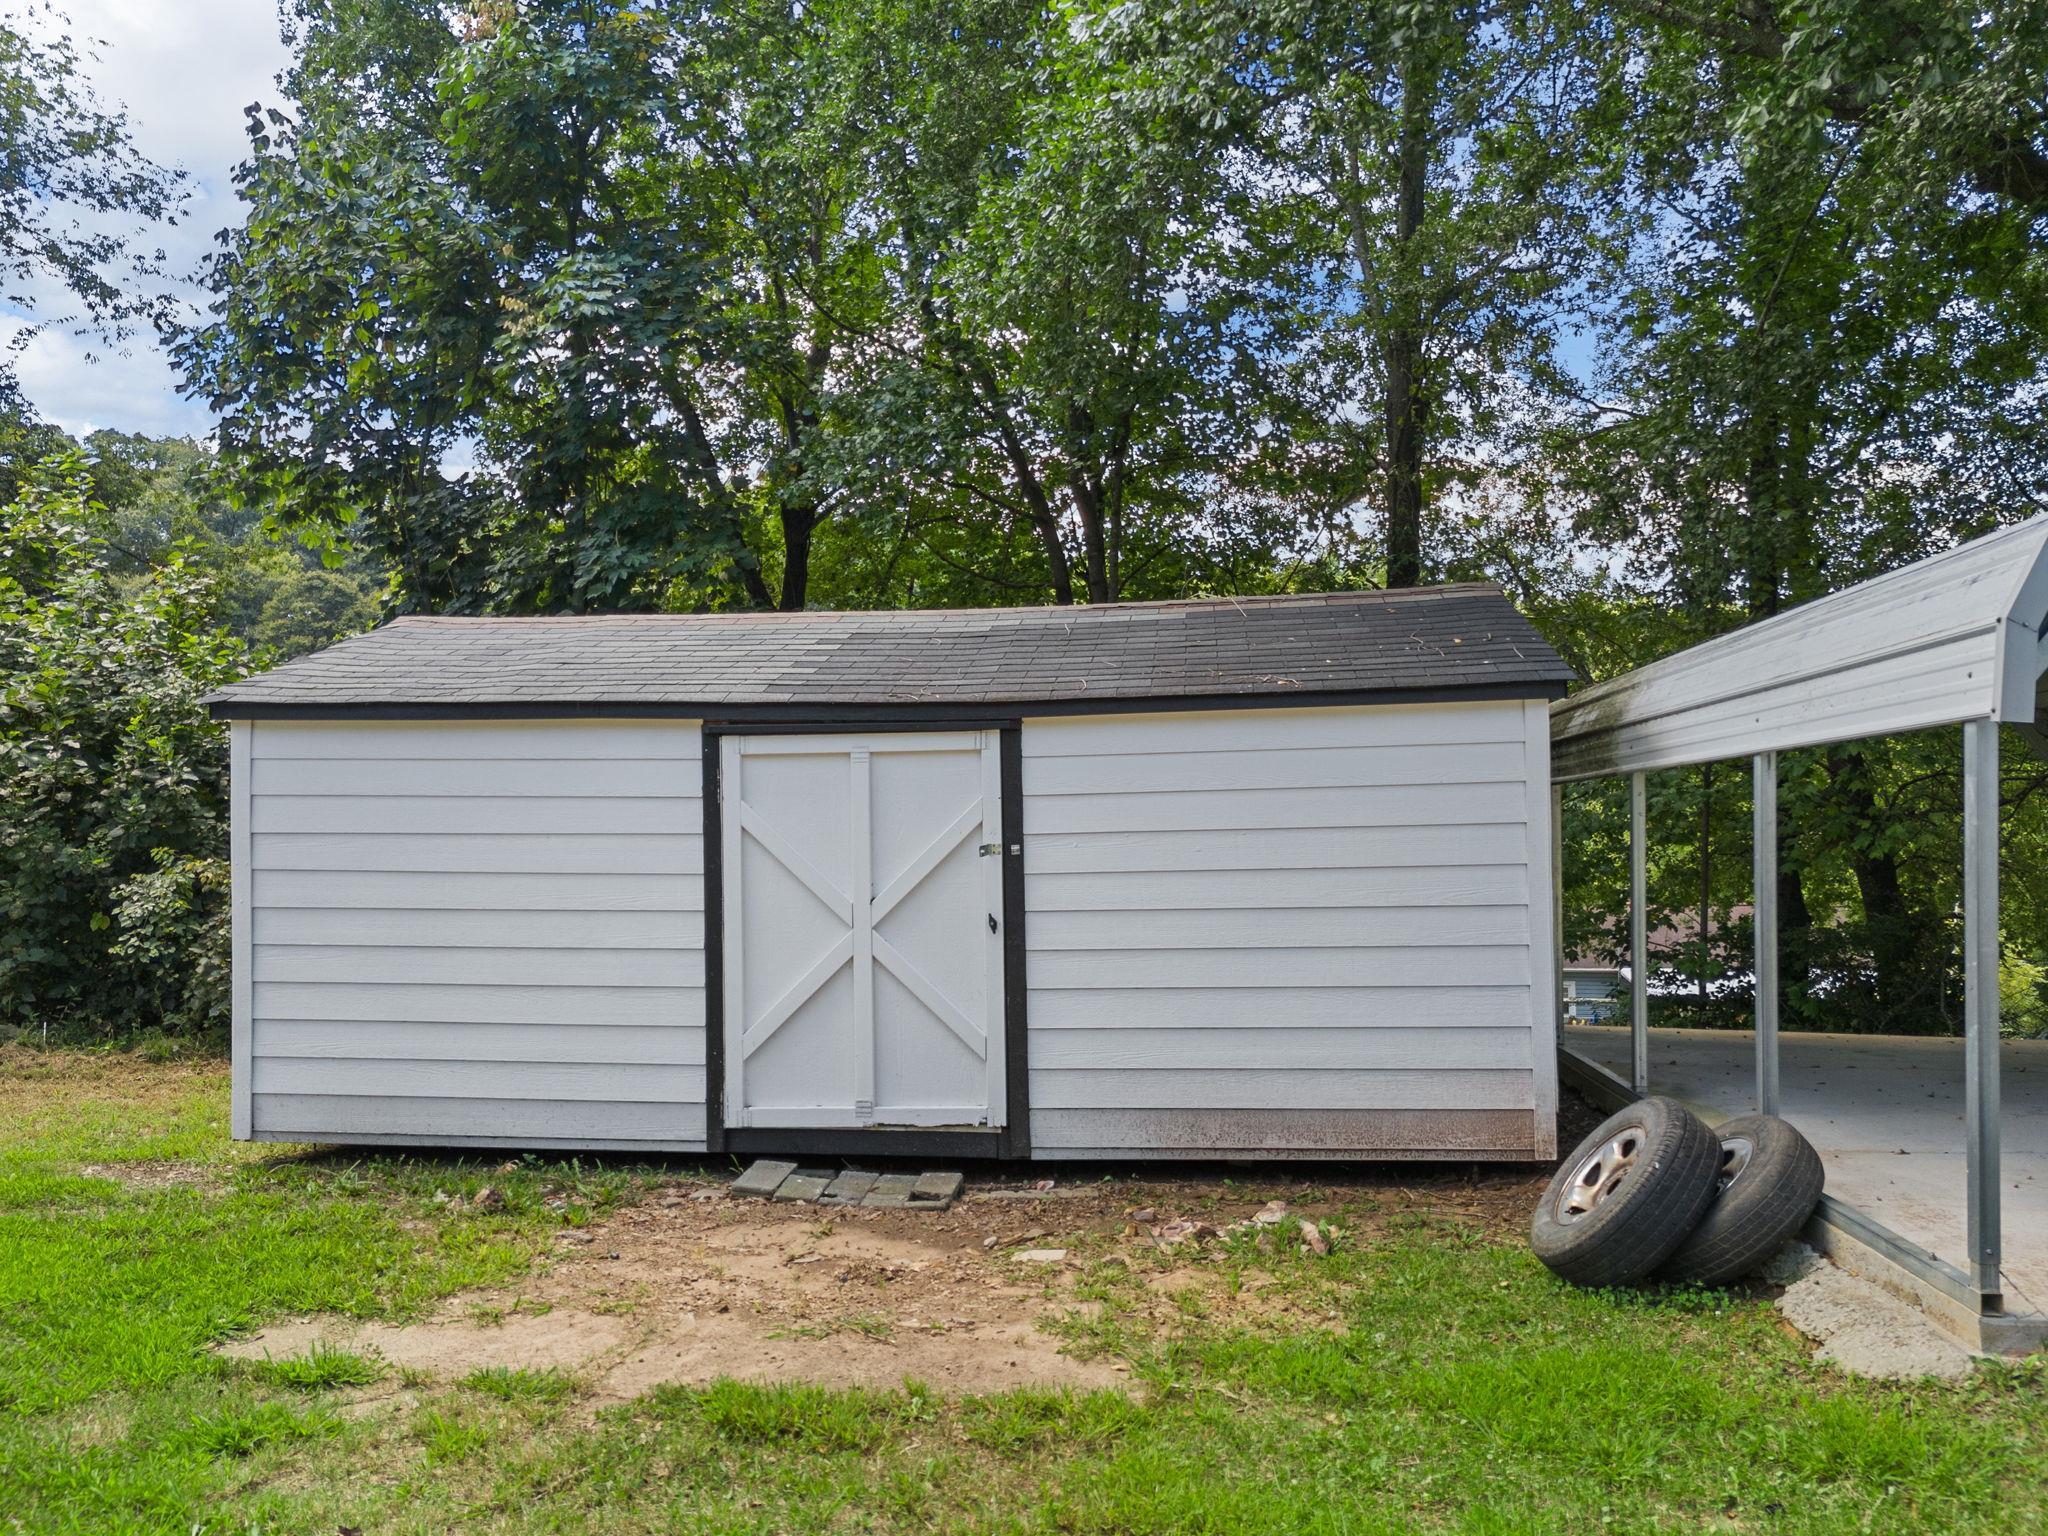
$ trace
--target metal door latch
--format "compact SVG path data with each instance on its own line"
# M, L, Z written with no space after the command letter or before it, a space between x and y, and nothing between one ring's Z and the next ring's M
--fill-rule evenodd
M986 843L978 846L978 853L980 857L1002 856L1006 850L1002 843ZM1011 843L1007 850L1011 856L1021 855L1021 843Z

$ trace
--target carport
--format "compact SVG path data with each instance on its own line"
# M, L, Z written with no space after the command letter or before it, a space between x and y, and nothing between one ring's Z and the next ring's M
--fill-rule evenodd
M1753 1108L1788 1115L1822 1151L1831 1187L1810 1235L1839 1261L1910 1296L1974 1345L2012 1352L2048 1342L2041 1287L2006 1271L2005 1186L2039 1171L2025 1163L2003 1169L1998 979L1999 727L2008 723L2041 744L2044 621L2048 621L2048 517L2038 517L1586 689L1552 708L1554 784L1625 775L1630 783L1630 953L1645 954L1646 886L1645 774L1747 757L1753 771L1756 1029L1747 1035L1649 1029L1648 966L1633 963L1629 1030L1561 1036L1561 1072L1602 1099L1670 1091L1716 1119ZM1867 1064L1815 1037L1796 1037L1798 1093L1781 1092L1777 935L1777 759L1785 750L1954 726L1963 733L1965 1026L1963 1041L1869 1040ZM1898 1129L1893 1157L1911 1160L1919 1217L1882 1198L1882 1182L1855 1155L1857 1137L1882 1117ZM1887 1095L1884 1085L1910 1070L1926 1072L1934 1096ZM1749 1070L1731 1083L1729 1052L1746 1043ZM2022 1243L2029 1275L2038 1227ZM2037 1193L2014 1203L2037 1214ZM1822 1071L1803 1059L1818 1050Z

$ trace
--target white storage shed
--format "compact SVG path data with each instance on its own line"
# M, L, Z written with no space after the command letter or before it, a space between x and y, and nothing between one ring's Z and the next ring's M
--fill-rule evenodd
M406 618L225 690L209 702L233 726L234 1134L271 1140L643 1150L1036 1157L1546 1158L1555 1154L1556 992L1549 710L1569 672L1496 587L1022 610L558 618Z

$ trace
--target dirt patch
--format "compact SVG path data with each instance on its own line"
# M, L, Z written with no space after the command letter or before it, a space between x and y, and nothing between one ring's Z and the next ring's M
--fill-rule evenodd
M177 1188L217 1189L225 1186L226 1180L218 1170L189 1163L173 1161L144 1162L82 1165L77 1170L83 1176L114 1181L129 1189L154 1190Z
M1114 1358L1081 1358L1059 1336L1060 1320L1094 1316L1100 1303L1076 1291L1086 1276L1122 1283L1135 1306L1258 1325L1304 1314L1307 1299L1252 1274L1224 1284L1212 1237L1165 1246L1167 1236L1197 1221L1215 1229L1247 1220L1273 1200L1286 1200L1291 1220L1272 1229L1273 1251L1290 1250L1301 1218L1340 1225L1352 1241L1367 1241L1378 1228L1429 1222L1502 1230L1520 1226L1541 1173L1397 1169L1336 1182L1100 1178L1047 1191L982 1186L946 1213L814 1208L702 1198L703 1188L680 1183L588 1230L558 1233L552 1262L515 1288L453 1297L433 1318L410 1326L317 1319L278 1324L226 1348L240 1358L300 1355L317 1342L378 1354L395 1366L450 1381L482 1366L552 1367L577 1374L600 1400L630 1398L663 1383L701 1384L721 1377L883 1387L913 1379L954 1394L1029 1386L1092 1388L1127 1385L1128 1369Z

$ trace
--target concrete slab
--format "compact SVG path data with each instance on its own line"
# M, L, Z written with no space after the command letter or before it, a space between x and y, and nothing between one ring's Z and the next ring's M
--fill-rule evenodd
M1798 1032L1780 1035L1781 1107L1823 1155L1829 1193L1960 1268L1965 1262L1962 1040ZM2003 1267L2008 1312L2048 1313L2048 1041L2006 1041L2001 1050ZM1754 1106L1754 1043L1748 1031L1651 1030L1651 1091L1671 1094L1719 1119L1749 1111ZM1564 1047L1627 1078L1631 1043L1626 1027L1571 1025L1563 1031Z
M730 1195L742 1198L766 1198L772 1195L787 1177L797 1170L796 1163L772 1160L756 1160L729 1187Z
M838 1174L819 1197L819 1203L825 1205L859 1205L876 1183L879 1176L872 1172L848 1170Z
M786 1177L771 1197L778 1202L805 1202L816 1201L830 1185L834 1176L830 1170L800 1169Z
M908 1206L916 1181L916 1176L905 1174L888 1174L880 1177L862 1202L864 1206L882 1208L903 1208Z
M914 1209L946 1210L959 1194L964 1184L964 1176L957 1172L935 1172L918 1176L911 1189L908 1205Z

